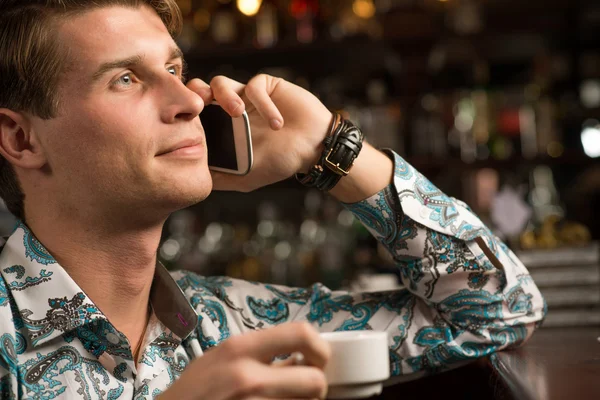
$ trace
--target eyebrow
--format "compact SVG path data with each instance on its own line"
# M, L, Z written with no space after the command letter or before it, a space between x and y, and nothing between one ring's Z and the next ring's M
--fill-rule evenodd
M128 68L134 67L139 65L143 62L144 58L142 55L134 55L136 56L129 57L122 59L103 63L92 76L92 81L97 81L106 73L113 69ZM178 59L184 60L183 53L179 47L172 47L169 60Z

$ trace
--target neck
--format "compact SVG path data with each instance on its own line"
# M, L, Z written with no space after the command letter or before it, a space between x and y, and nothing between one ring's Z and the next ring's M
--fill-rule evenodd
M156 254L164 221L135 227L104 218L82 221L77 218L52 218L28 214L27 224L38 239L116 328L127 336L133 348L136 345L147 321L149 297L156 264Z

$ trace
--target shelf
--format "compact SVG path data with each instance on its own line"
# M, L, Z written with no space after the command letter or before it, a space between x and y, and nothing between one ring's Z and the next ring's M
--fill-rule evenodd
M207 45L194 48L186 53L186 59L191 66L208 64L232 63L255 64L260 63L268 65L274 62L280 62L286 65L293 66L297 60L301 60L305 63L317 67L322 67L324 61L335 61L342 62L350 58L362 59L377 55L383 56L388 45L385 41L377 41L364 36L358 36L338 41L330 39L321 39L309 44L304 44L289 40L285 40L270 48L256 48L249 44L213 45Z
M406 160L418 170L423 171L430 171L450 168L464 170L474 170L484 168L490 168L502 170L511 169L515 169L525 166L535 166L539 165L558 166L566 165L584 167L598 165L600 160L591 158L583 154L576 152L571 153L566 153L562 156L555 158L547 156L540 156L535 158L529 159L521 157L514 157L504 160L486 159L488 160L478 160L472 163L467 163L459 159L453 158L437 159L426 156L408 156Z
M544 157L540 157L533 159L527 159L520 157L516 157L505 160L480 160L473 163L466 163L459 159L450 158L442 159L436 159L429 157L424 157L406 156L405 159L415 168L429 178L433 177L431 175L443 170L467 171L485 168L491 168L499 170L513 170L525 166L550 165L548 166L571 165L585 167L599 164L599 160L592 159L582 154L570 153L558 158ZM255 192L261 193L266 192L273 196L275 192L281 191L281 197L289 196L288 190L295 190L300 193L306 190L295 178L292 177L279 182L259 189ZM252 194L244 194L249 197L255 196Z

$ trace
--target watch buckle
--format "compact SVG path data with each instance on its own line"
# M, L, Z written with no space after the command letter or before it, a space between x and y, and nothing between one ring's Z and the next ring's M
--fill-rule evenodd
M328 154L325 159L325 165L331 170L338 175L343 176L347 176L349 173L354 163L351 164L349 169L347 170L343 170L345 169L339 167L339 163L335 164L331 161L329 159L330 156L333 151L333 148L331 148Z

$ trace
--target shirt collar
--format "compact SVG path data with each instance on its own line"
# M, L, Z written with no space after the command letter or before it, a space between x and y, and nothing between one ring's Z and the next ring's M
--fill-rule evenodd
M25 224L20 223L8 239L0 255L0 273L19 313L14 315L14 322L17 329L24 328L32 345L36 347L97 319L108 319L37 239ZM157 263L151 290L150 301L158 319L177 336L184 340L195 329L198 318L196 313L179 287L162 264Z

